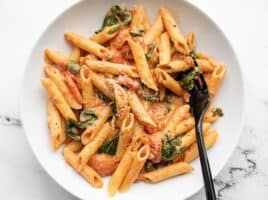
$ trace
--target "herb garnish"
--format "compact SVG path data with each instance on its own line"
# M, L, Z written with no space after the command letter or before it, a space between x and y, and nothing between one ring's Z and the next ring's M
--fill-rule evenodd
M79 130L84 128L86 127L81 126L81 124L73 120L70 119L66 121L66 133L68 137L76 141L80 141L80 139Z
M217 116L222 117L224 114L222 109L217 107L213 107L215 108L212 108L212 112L214 117Z
M115 155L116 151L119 138L119 135L117 135L115 136L109 140L104 143L99 149L99 153L106 153L111 155Z
M155 103L160 102L159 93L158 91L155 91L147 87L143 84L141 86L142 90L139 92L140 96L142 96L144 100L149 101Z
M72 73L76 74L80 72L81 67L76 61L70 60L67 64L67 70Z
M116 108L116 102L111 99L101 92L99 91L98 90L97 94L100 99L106 103L110 103L110 105L112 109L113 114L115 115L117 111Z
M171 161L156 163L151 162L153 161L147 160L145 164L145 171L148 172L158 169L159 169L168 165L173 162Z
M170 161L172 160L181 153L184 149L183 147L180 147L181 143L181 138L179 137L173 138L175 139L171 139L167 136L169 135L165 135L162 141L162 146L161 159L164 161Z
M93 110L87 109L85 110L83 110L80 114L80 118L79 116L80 122L84 123L86 122L87 124L91 124L98 119L98 117Z
M186 72L183 75L182 73L182 77L179 81L182 87L187 90L189 91L193 89L194 85L194 80L200 73L200 71L198 67L196 67L192 69L191 70Z

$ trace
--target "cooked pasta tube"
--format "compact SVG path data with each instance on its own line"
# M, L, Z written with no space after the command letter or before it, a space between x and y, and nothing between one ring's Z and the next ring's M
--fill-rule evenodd
M83 98L78 88L78 87L72 78L72 76L70 72L65 72L67 73L64 73L65 82L67 85L72 94L76 100L79 104L83 104Z
M115 37L117 33L117 31L113 33L110 32L112 32L114 28L116 28L117 25L113 25L115 26L108 26L107 28L107 26L101 31L97 33L96 33L90 37L91 40L100 44L103 44Z
M72 152L77 153L82 150L83 146L81 143L82 142L72 140L72 141L65 146L65 148L67 148L71 150Z
M157 126L153 120L151 118L147 112L144 108L140 100L136 94L135 92L129 90L128 92L127 90L129 104L133 113L135 117L141 124L145 125L149 125L153 127L155 127Z
M83 177L94 187L98 188L102 188L103 186L103 182L101 177L97 172L87 165L86 165L82 171L79 171L78 168L78 158L76 154L69 149L70 148L65 147L63 150L63 154L64 158L69 165L74 169Z
M157 90L157 87L150 70L146 59L145 54L143 49L139 43L135 42L131 39L129 39L127 40L131 50L132 54L134 58L138 73L142 82L149 88L154 89L152 90Z
M45 49L45 54L48 59L53 63L60 67L61 69L65 69L66 65L68 62L68 58L66 56L59 52L50 48L46 48L48 49Z
M184 37L175 20L172 15L168 9L162 7L161 9L160 7L160 13L165 27L177 51L178 51L184 54L188 54L190 51L186 41Z
M188 147L196 141L196 137L195 128L193 128L193 129L186 133L181 139L181 147L187 148ZM207 135L208 130L211 125L210 123L203 123L203 135Z
M145 132L142 125L140 124L136 121L134 125L133 135L132 136L132 140L130 145L133 150L138 150L142 145L146 143L145 138Z
M191 32L187 35L186 40L187 44L189 48L189 51L194 51L196 45L195 34L192 32Z
M114 99L114 94L112 90L111 90L105 77L101 74L96 73L92 71L90 71L90 77L94 86L101 92L106 96L110 98L110 99Z
M193 171L193 167L187 163L183 162L178 162L156 170L142 174L141 178L140 179L148 183L156 183L167 179L172 177L187 173Z
M110 62L106 61L102 61L86 60L86 65L92 70L97 72L113 74L118 75L127 75L131 77L137 78L138 76L137 72L136 71L136 67L128 65L115 63Z
M124 180L120 186L119 191L122 192L126 192L129 188L134 182L137 178L143 167L146 161L150 154L150 148L148 144L141 147L136 154L133 160L131 167L128 172L124 179Z
M163 31L163 23L161 17L162 16L158 16L155 22L154 23L149 29L144 36L144 40L145 44L149 44L155 42L159 37Z
M79 60L81 52L79 48L78 47L74 47L69 57L69 60L76 61L74 62L79 62Z
M192 68L193 66L194 65L190 65L186 64L186 62L182 60L174 60L169 63L164 65L160 65L159 68L163 70L164 70L169 73L182 72L186 71Z
M85 108L93 107L95 104L95 98L94 91L91 78L90 75L90 69L86 66L82 66L81 70L80 71L81 82L82 90L82 95L84 107Z
M208 83L208 88L210 93L211 99L215 99L214 98L223 79L225 72L226 69L224 65L218 65L214 70L212 73Z
M131 32L134 32L139 31L143 32L149 29L150 27L150 23L147 16L143 6L139 5L135 6L134 5L131 11L132 13L132 18L130 26L131 30Z
M209 60L205 59L196 59L197 62L200 68L203 73L209 73L213 72L214 68L214 67Z
M42 85L44 86L53 102L55 103L55 105L62 115L66 120L71 119L76 121L77 119L76 115L75 115L70 107L59 90L55 84L51 79L47 78L43 78L42 80L41 78Z
M120 127L124 119L125 120L128 116L130 111L130 107L128 101L128 96L126 92L121 86L116 83L112 83L112 86L114 90L114 94L116 105L116 116L117 118L115 123L117 127Z
M54 83L60 91L64 98L67 102L70 107L74 109L80 109L82 108L81 104L78 103L70 91L66 84L64 80L64 76L61 74L59 70L54 67L50 66L46 66L45 65L44 70L47 75Z
M86 51L95 55L100 58L108 58L110 53L108 49L101 45L85 37L75 33L71 32L66 32L65 34L65 38L76 46Z
M65 140L66 136L64 127L62 127L61 121L61 117L58 111L51 100L52 99L48 99L47 105L48 109L48 125L50 130L51 136L51 141L53 150L56 151L59 147Z
M84 131L81 136L81 140L84 145L85 145L92 141L103 126L109 117L111 116L112 112L112 111L110 106L105 106L101 107L97 107L93 109L98 117L99 118L95 121L94 125L88 126Z
M198 147L196 142L189 147L186 151L185 149L184 156L184 162L186 162L188 163L197 158L199 155ZM215 131L209 131L207 135L204 136L204 141L206 149L208 149L213 146L216 142L218 138L218 134L217 131L213 130Z
M155 69L155 73L158 78L159 83L161 83L164 87L169 89L171 91L175 93L175 94L179 96L183 96L183 90L179 83L169 75L166 71L159 69Z
M159 54L159 65L164 65L168 64L171 60L171 46L169 36L167 32L163 33L162 33L160 37L159 48L158 46Z
M120 160L127 149L127 148L131 142L134 126L135 122L134 115L131 113L129 113L123 121L123 122L121 126L119 135L119 139L116 152L116 158L118 158Z
M129 148L128 149L124 154L116 170L113 174L109 182L108 189L109 196L114 196L123 181L133 162L133 159L136 153Z
M94 137L92 141L85 146L79 154L78 157L78 167L79 171L83 170L83 169L87 164L87 163L92 156L96 153L99 148L105 141L107 139L110 132L110 128L111 128L108 122L107 123L103 125L103 126L96 136Z

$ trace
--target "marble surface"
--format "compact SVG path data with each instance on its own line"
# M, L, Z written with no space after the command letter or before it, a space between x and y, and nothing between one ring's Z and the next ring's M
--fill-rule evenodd
M237 200L241 199L248 200L254 199L263 200L268 198L268 128L266 123L268 114L268 82L266 77L268 70L267 66L268 62L266 58L268 54L268 30L266 21L268 17L268 2L264 0L249 1L235 0L216 1L210 0L205 1L197 0L190 1L203 10L217 22L229 38L238 54L245 75L246 85L246 119L241 138L238 145L224 168L216 178L215 183L217 194L219 200ZM1 46L0 51L1 59L0 88L1 95L0 104L0 131L1 135L0 146L0 199L21 199L34 200L38 199L45 200L52 199L63 200L74 200L78 199L65 191L46 174L35 158L26 140L19 116L19 108L20 90L23 72L29 51L38 37L51 20L67 7L76 2L72 0L37 0L0 0L0 22L1 26L0 39ZM205 200L203 189L188 200Z

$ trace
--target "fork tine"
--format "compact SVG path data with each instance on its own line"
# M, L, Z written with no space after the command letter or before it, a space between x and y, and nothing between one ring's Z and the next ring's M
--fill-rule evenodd
M204 74L200 74L200 80L202 83L202 90L204 91L208 91L208 89L207 84L203 75Z

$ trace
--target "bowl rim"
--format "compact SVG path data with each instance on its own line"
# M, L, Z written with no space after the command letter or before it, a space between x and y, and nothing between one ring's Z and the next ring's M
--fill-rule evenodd
M39 34L37 38L39 38L33 44L30 49L29 53L27 56L27 60L23 72L23 77L21 83L20 96L19 103L20 101L19 110L19 116L21 120L23 130L25 134L27 139L27 143L29 144L30 148L41 167L44 169L45 173L49 175L59 186L72 195L78 198L84 198L77 192L72 190L52 175L45 165L43 165L41 159L38 155L38 153L34 150L33 146L30 141L29 136L27 133L24 120L23 108L24 102L24 84L28 67L30 64L30 58L31 58L36 46L47 31L61 16L68 12L74 7L87 0L79 0L69 5L63 10L58 13ZM231 156L235 150L241 137L245 122L245 77L236 51L234 47L229 39L223 31L219 24L215 21L213 19L210 15L197 5L193 2L191 2L184 0L180 0L189 6L198 11L211 23L216 27L226 42L232 52L234 59L237 64L238 71L240 75L241 87L241 118L237 133L235 139L236 139L235 144L231 150L227 154L223 162L224 164L220 167L212 174L214 180L223 169L226 165ZM185 193L183 198L190 198L201 190L204 186L203 182L201 185L195 188L190 192Z

